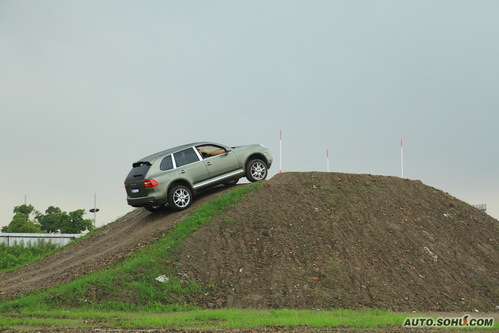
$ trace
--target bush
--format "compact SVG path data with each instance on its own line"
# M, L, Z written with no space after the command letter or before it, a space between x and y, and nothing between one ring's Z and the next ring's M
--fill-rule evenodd
M56 247L56 245L48 243L40 242L35 246L24 246L24 244L18 245L8 246L4 244L0 244L0 270L4 270L11 269L15 267L20 266L35 260L52 252Z

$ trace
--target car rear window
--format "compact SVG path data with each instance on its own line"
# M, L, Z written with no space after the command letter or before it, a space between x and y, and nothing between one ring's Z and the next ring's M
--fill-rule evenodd
M173 156L169 155L165 157L164 157L160 164L160 170L162 170L164 171L173 169L173 164L172 157Z
M137 162L132 164L133 168L129 173L126 179L126 181L142 180L146 177L145 176L151 165L149 162Z
M194 148L189 148L176 153L174 153L175 162L177 167L180 167L187 164L195 162L199 160L198 156L194 150Z

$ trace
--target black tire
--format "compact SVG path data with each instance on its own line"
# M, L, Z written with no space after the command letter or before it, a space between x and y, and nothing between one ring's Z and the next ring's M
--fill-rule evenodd
M157 205L153 205L145 206L144 208L149 211L154 213L157 212L161 211L165 209L165 204L155 204Z
M260 181L266 179L268 172L268 168L266 163L260 159L251 159L246 165L246 178L251 182L255 182Z
M178 211L186 209L191 205L193 198L192 190L188 187L183 185L176 185L169 190L168 197L168 202L171 209Z
M239 178L235 179L232 179L224 183L223 185L227 187L231 187L236 185L238 183L239 179Z

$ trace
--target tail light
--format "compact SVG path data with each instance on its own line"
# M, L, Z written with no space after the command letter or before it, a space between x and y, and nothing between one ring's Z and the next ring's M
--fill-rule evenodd
M144 184L145 188L149 189L155 187L159 185L158 182L153 179L146 179L145 181L144 179Z

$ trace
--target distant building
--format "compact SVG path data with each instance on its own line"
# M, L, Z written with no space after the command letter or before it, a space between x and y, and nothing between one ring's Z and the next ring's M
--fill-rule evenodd
M475 205L472 205L480 211L482 212L486 212L486 204L479 204Z
M79 237L83 236L83 234L47 234L25 233L0 233L0 243L6 244L8 246L18 245L29 246L36 246L42 244L53 244L57 246L63 246L67 244L71 241Z

